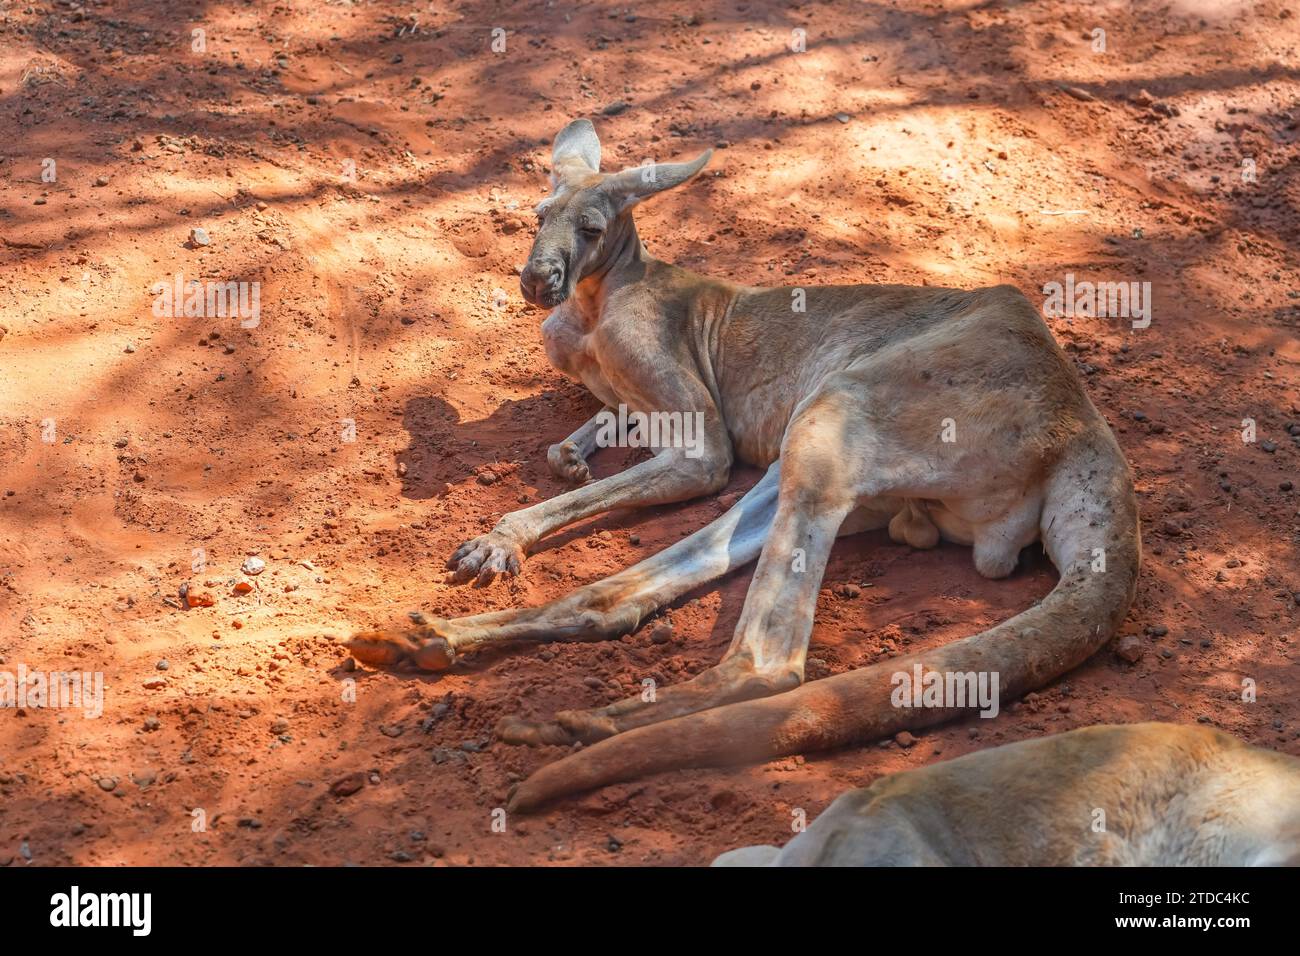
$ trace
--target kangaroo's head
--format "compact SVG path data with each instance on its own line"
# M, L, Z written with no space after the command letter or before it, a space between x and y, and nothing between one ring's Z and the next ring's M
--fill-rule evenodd
M528 260L519 280L524 299L535 305L551 309L568 299L581 279L598 271L633 233L630 209L649 196L685 182L701 170L713 153L711 149L687 163L653 163L611 174L600 173L601 146L592 123L584 118L570 123L554 138L552 162L552 194L538 205L539 227Z

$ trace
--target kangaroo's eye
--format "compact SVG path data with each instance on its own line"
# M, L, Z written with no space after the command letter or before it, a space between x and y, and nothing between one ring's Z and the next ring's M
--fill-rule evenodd
M588 225L584 226L579 229L580 234L589 239L597 239L603 234L604 230L602 227Z

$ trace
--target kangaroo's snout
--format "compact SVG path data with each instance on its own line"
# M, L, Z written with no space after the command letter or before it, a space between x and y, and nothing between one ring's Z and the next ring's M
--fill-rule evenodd
M565 285L565 271L563 263L554 258L540 258L528 261L520 276L520 287L524 298L531 304L547 308L552 308L558 305L566 298Z

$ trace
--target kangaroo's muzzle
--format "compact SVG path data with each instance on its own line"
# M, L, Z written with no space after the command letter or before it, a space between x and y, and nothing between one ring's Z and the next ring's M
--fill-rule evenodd
M529 260L520 276L520 287L525 300L534 305L549 308L559 305L567 296L564 265L560 262L552 259Z

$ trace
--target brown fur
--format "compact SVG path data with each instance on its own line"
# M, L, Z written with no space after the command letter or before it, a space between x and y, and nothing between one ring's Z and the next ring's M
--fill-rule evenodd
M784 848L751 847L721 855L713 865L844 866L1231 866L1300 864L1300 759L1250 746L1212 728L1154 723L1121 726L1096 726L979 751L962 757L882 777L868 787L846 792Z

